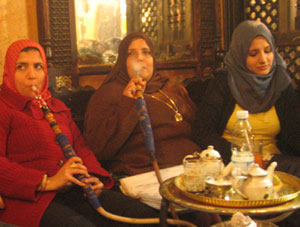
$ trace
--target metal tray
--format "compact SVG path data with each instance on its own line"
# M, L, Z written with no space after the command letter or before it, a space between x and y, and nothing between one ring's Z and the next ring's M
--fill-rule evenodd
M208 196L204 193L193 193L186 191L183 179L183 175L177 176L174 180L175 185L180 191L183 195L189 198L203 203L212 205L216 206L231 207L242 207L240 208L246 207L251 208L272 206L284 203L292 200L297 197L300 190L300 179L292 175L279 171L275 171L275 175L278 176L281 181L281 186L278 190L275 198L263 200L245 200L238 196L233 196L232 199L226 200Z

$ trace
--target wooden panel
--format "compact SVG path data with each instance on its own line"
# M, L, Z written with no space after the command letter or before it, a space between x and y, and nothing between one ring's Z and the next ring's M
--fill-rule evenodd
M213 69L216 68L216 63L215 56L217 47L220 46L220 35L218 32L218 28L216 20L217 16L220 12L216 11L216 4L218 7L218 1L204 0L196 1L195 8L195 17L194 19L196 36L197 48L197 55L198 61L197 74L200 76L210 76Z
M80 66L78 68L76 60L77 56L75 28L74 4L74 0L37 0L37 7L39 27L39 36L40 42L44 47L46 51L49 64L50 81L50 85L55 87L57 82L56 79L57 76L68 75L72 77L72 85L85 84L93 78L93 80L102 81L104 76L110 71L111 66L105 66L100 68L96 66L92 67ZM216 19L220 12L220 0L192 0L193 18L192 16L193 26L194 50L196 51L194 60L187 61L184 59L180 62L159 63L158 67L162 72L167 74L171 77L175 77L174 81L181 81L185 78L196 76L201 76L206 77L210 75L212 70L217 67L216 60L216 51L220 45L220 26L217 25ZM81 75L91 75L91 77L83 78L79 75L79 71ZM99 82L92 82L96 87ZM100 78L96 79L97 74Z
M56 77L63 75L70 75L73 80L73 85L78 85L78 79L76 73L76 55L77 53L75 43L75 36L74 29L72 30L71 28L74 24L74 20L69 13L69 10L74 10L74 2L67 0L37 0L38 25L39 29L39 41L44 48L45 49L48 62L50 87L56 87Z

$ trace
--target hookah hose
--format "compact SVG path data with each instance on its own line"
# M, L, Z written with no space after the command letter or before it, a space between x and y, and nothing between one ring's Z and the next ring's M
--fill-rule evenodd
M142 88L138 83L136 86L137 89L136 94L137 101L136 99L136 104L138 112L140 125L142 129L147 150L152 160L152 164L158 181L160 185L162 182L162 178L160 174L159 167L157 160L155 156L156 149L155 148L153 135L151 125L150 119L146 105L143 94ZM178 217L172 204L170 203L169 207L173 218L178 219Z
M136 95L137 99L136 101L136 105L138 112L140 125L144 136L144 140L146 145L146 148L151 158L155 173L159 183L160 184L162 183L162 179L159 170L159 168L157 160L155 156L156 149L155 148L153 135L151 125L150 119L146 105L140 85L136 85L137 89Z
M73 148L68 140L66 135L61 131L52 113L47 104L37 90L37 89L34 85L32 88L35 94L35 98L39 101L40 107L45 115L46 119L49 123L56 136L56 139L64 154L67 160L72 157L77 156ZM157 224L160 222L159 218L133 218L116 215L109 212L104 209L101 204L95 192L91 188L91 184L86 185L83 189L88 198L89 202L92 206L99 213L105 217L115 221L134 224ZM185 221L181 220L167 219L168 224L188 226L195 227L192 223ZM74 176L81 181L86 178L86 176L79 174Z

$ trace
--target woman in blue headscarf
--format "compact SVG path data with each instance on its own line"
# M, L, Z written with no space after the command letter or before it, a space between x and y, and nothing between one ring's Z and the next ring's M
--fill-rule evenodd
M299 102L293 89L290 78L286 71L286 66L284 61L276 50L274 39L269 29L261 22L247 20L238 25L233 34L229 50L225 57L225 68L217 70L216 77L212 80L202 101L199 105L199 111L197 114L197 122L194 128L195 141L203 148L213 144L220 153L225 162L229 162L231 157L230 142L232 129L234 124L237 119L235 113L239 110L249 110L249 121L252 127L256 141L262 142L262 155L266 165L272 161L278 161L277 170L285 171L300 177L300 171L298 167L300 163L300 127ZM290 164L292 161L296 165Z

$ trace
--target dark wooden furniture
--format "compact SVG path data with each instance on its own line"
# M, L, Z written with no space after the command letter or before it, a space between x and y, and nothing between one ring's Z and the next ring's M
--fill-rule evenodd
M202 80L212 77L213 70L223 65L223 59L230 43L232 33L235 27L244 19L254 19L263 21L272 31L276 39L276 43L279 51L287 63L288 69L295 86L298 90L300 97L300 29L300 0L297 1L296 9L295 24L294 28L289 28L289 10L293 7L290 0L237 0L187 0L191 2L192 16L192 21L193 43L190 47L190 57L174 60L168 60L159 62L158 67L160 73L168 76L175 80L180 82L192 77L198 77ZM86 78L84 85L88 84L92 86L96 75L102 81L111 69L112 65L103 65L83 66L78 64L76 41L74 7L74 0L37 0L37 7L39 34L39 40L45 49L48 61L50 83L50 87L56 97L62 98L76 115L76 107L71 104L77 102L79 91L86 90L81 85L82 78ZM130 28L134 30L139 25L133 21L140 15L134 10L137 6L135 0L127 0L129 12L134 15L128 23ZM162 0L169 5L168 12L172 12L172 3L179 7L186 0ZM161 4L162 1L155 0L143 1L148 2L155 11L157 9L156 4ZM176 27L176 14L171 14L166 19ZM151 35L155 28L149 27L143 28L146 33ZM142 5L139 9L143 9L147 5ZM158 32L154 33L155 38ZM172 42L169 47L172 48Z
M48 62L48 66L50 86L53 96L60 98L70 107L75 119L79 121L79 126L82 127L83 115L88 99L81 100L79 96L86 93L86 88L82 87L80 83L82 77L89 78L84 80L92 82L96 75L101 81L111 69L111 65L100 65L86 66L78 65L75 27L74 0L37 0L38 27L39 29L39 40L41 44L45 49ZM215 61L216 49L220 49L221 37L219 22L224 20L218 17L218 12L221 7L220 0L187 0L191 3L192 17L192 25L191 29L193 36L193 40L189 57L184 57L180 60L170 60L158 62L159 71L163 74L172 77L177 81L181 81L187 78L198 76L202 78L210 77L213 69L217 66ZM139 16L134 11L137 2L133 0L127 0L129 10L135 17ZM178 8L185 0L174 0L176 1L163 0L169 5L168 11L172 12L172 4L176 4ZM176 26L176 14L170 14L165 23L169 20ZM133 20L128 22L132 30L136 25ZM150 5L161 4L161 1L153 0ZM175 49L170 42L170 48ZM146 33L150 31L147 27Z
M83 66L77 64L77 57L75 26L74 5L74 0L37 0L37 6L39 33L39 39L46 51L49 64L49 72L51 77L50 84L57 88L61 86L70 86L69 80L71 80L71 86L78 86L80 76L89 75L97 75L102 76L108 73L111 69L111 65L103 65ZM192 28L187 28L192 31L193 37L193 41L190 47L189 56L182 56L181 59L173 60L165 60L158 62L159 69L165 71L171 70L175 72L175 77L178 68L181 77L185 77L180 70L185 69L193 71L193 76L198 75L207 76L215 66L215 50L220 46L221 38L219 20L224 20L217 17L220 6L220 0L210 1L212 0L173 0L175 1L164 0L168 6L169 12L172 12L172 7L178 7L185 2L191 2L192 18ZM169 28L176 27L176 14L166 14L166 24L171 24ZM135 1L131 0L127 0L128 7L133 13L135 9ZM165 35L157 39L163 40L168 33L175 33L176 29L171 30L164 29ZM130 28L135 31L139 31L139 28L135 29L136 23L128 21ZM157 0L152 0L151 5L158 5L152 9L156 10L161 2ZM170 49L175 50L175 44L171 42L168 44ZM179 47L178 55L182 54ZM137 18L137 13L132 14ZM147 27L145 33L149 32ZM141 5L138 10L142 10ZM184 11L181 13L189 13ZM171 26L173 22L174 26Z

